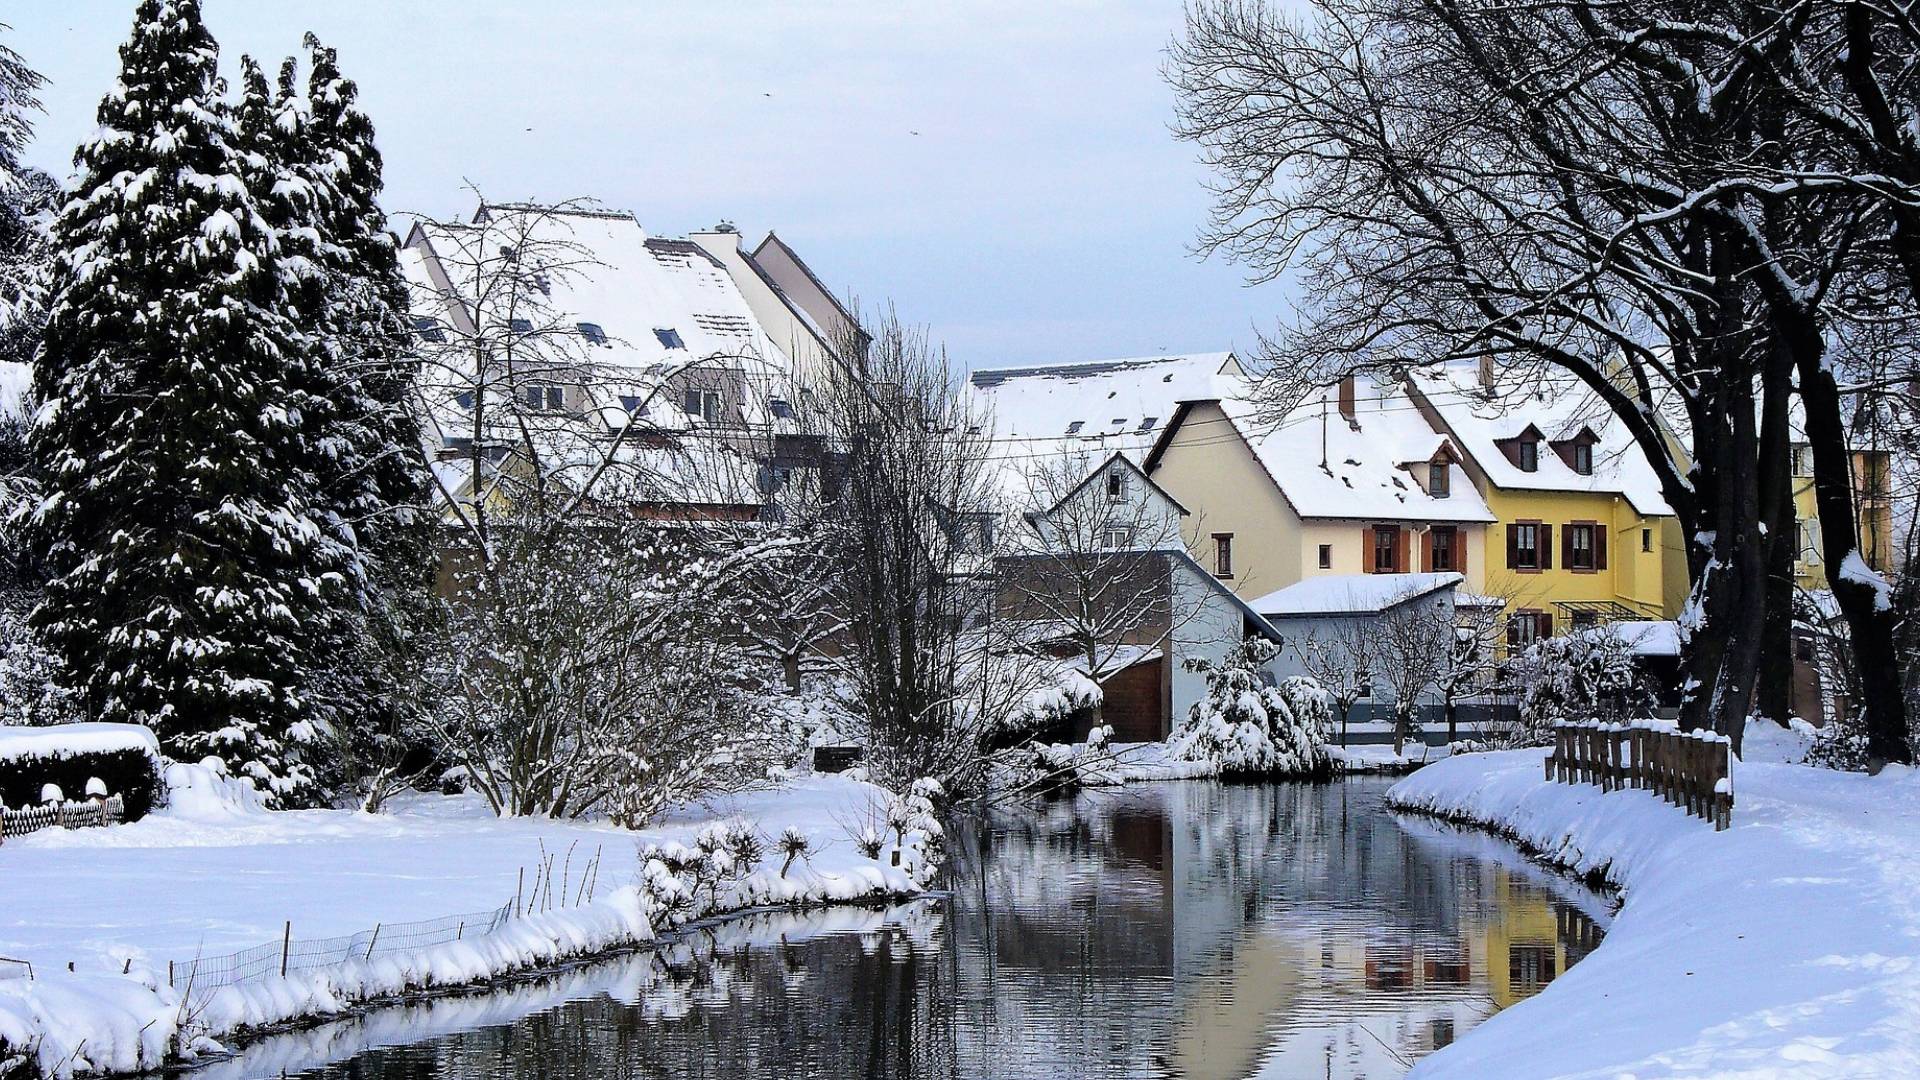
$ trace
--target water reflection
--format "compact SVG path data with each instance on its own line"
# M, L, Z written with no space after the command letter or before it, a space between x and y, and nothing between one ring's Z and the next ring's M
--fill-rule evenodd
M848 910L729 923L660 951L604 963L488 995L438 1000L268 1041L212 1071L221 1080L278 1075L395 1078L865 1076L870 1077L1391 1077L1501 1008L1538 991L1597 944L1607 917L1602 899L1533 867L1498 842L1387 813L1380 781L1316 786L1146 785L957 823L951 896L885 911Z

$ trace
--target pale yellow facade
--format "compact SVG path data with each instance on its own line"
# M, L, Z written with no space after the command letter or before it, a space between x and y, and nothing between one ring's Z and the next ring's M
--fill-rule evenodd
M1280 487L1216 402L1192 403L1182 425L1160 447L1151 471L1152 478L1192 512L1182 523L1186 541L1203 566L1216 572L1241 598L1251 600L1314 576L1365 573L1370 568L1364 530L1375 524L1395 524L1407 530L1411 570L1426 570L1421 557L1427 523L1384 519L1305 519L1295 512ZM1454 523L1466 554L1465 591L1478 592L1484 587L1488 556L1485 523ZM1217 563L1218 537L1231 538L1231 564L1224 572ZM1321 546L1327 547L1328 565L1321 565Z

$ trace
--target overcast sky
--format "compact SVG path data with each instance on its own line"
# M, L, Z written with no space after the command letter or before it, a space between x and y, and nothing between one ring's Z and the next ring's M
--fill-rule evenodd
M591 197L635 213L648 232L675 236L728 218L754 239L774 228L839 292L894 301L908 319L927 324L968 367L1243 347L1282 310L1278 288L1246 289L1236 267L1188 253L1207 203L1193 149L1170 138L1171 94L1159 74L1165 46L1181 20L1179 0L1143 0L1127 4L982 0L959 4L634 2L551 0L204 0L205 15L230 71L243 51L273 61L297 49L307 28L338 48L345 73L359 83L386 159L387 209L444 215L471 211L470 182L493 199ZM30 161L63 177L117 68L116 48L129 30L133 0L27 0L7 6L8 42L51 80Z

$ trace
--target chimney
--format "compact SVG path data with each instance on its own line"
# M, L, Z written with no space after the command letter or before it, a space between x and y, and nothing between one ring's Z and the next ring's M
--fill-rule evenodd
M1495 383L1494 362L1490 354L1483 351L1477 361L1477 384L1483 390L1491 390Z
M1338 407L1341 414L1353 428L1358 429L1356 410L1356 381L1354 375L1348 374L1342 378L1338 386Z

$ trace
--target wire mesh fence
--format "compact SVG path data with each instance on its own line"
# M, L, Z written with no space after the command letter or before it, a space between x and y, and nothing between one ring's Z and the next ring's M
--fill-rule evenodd
M494 932L515 916L513 900L494 910L405 923L382 924L353 934L321 938L294 938L289 923L281 939L223 955L169 961L168 972L169 983L190 996L201 997L225 987L271 977L329 968L355 961L366 961L385 955L439 945Z

